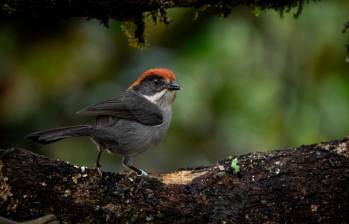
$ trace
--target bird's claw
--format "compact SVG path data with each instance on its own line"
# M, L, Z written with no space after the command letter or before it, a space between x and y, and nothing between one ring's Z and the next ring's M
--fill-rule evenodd
M140 172L136 172L136 175L140 177L147 177L148 175L148 173L142 170L138 171Z
M100 177L104 176L103 175L103 173L100 166L97 166L96 169Z

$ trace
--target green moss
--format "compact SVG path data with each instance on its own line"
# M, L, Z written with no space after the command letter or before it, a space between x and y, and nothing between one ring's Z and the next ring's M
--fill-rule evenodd
M295 19L301 15L305 3L321 1L319 0L290 0L286 1L274 0L231 0L229 1L217 1L214 3L198 5L191 5L189 1L184 7L189 7L191 6L196 8L196 18L201 13L207 11L213 12L215 14L220 17L227 17L232 11L232 9L238 6L245 6L250 7L256 16L257 16L263 11L272 9L278 11L281 17L286 13L290 12L292 8L297 8L297 10L294 14ZM129 41L129 45L138 48L142 48L147 45L147 41L145 33L145 23L144 21L145 17L150 16L155 23L162 23L169 24L170 21L167 15L166 9L175 7L174 2L167 0L160 0L155 2L158 4L157 8L149 11L146 11L136 16L124 18L121 26ZM107 24L104 18L101 23Z
M146 45L145 30L145 25L144 18L143 14L132 19L123 21L121 25L121 27L128 39L130 47L131 46L137 48L142 48Z

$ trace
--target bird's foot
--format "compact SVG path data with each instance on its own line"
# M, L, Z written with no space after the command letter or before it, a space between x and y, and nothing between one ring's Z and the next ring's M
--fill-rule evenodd
M142 188L143 184L149 176L148 173L142 170L134 168L135 169L133 169L125 174L123 176L119 182L118 181L118 185L123 186L127 188L130 188L129 184L130 185L134 187L135 187L135 192L137 192ZM134 177L135 173L137 177L141 177L139 178L134 178L135 176Z
M101 166L98 166L97 164L96 169L100 177L104 176L103 175L103 171L101 170Z
M142 170L140 170L136 172L136 175L140 177L148 177L149 176L148 173Z
M138 179L140 179L136 187L135 193L136 193L142 188L144 183L149 176L148 173L142 170L138 170L136 173L137 176L141 178Z

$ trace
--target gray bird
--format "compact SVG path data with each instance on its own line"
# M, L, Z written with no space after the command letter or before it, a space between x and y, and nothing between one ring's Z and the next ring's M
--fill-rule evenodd
M173 72L164 68L158 68L145 71L138 79L131 84L129 88L118 96L78 111L77 114L96 116L95 121L89 124L57 128L31 133L25 137L37 143L46 144L52 143L67 138L85 136L90 137L93 142L97 145L98 150L98 154L96 162L96 166L101 175L100 156L104 150L112 154L121 154L123 165L134 171L140 176L148 175L146 172L133 166L132 159L135 156L159 144L165 135L170 125L172 114L171 105L176 97L176 92L180 87Z

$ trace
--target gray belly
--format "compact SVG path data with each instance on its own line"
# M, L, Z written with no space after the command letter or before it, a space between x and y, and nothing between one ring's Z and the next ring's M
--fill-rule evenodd
M141 124L141 123L129 120L114 120L116 119L111 117L107 118L107 121L97 122L95 130L92 137L98 144L109 151L123 155L133 156L138 154L150 148L154 147L159 144L165 135L170 124L171 118L171 111L169 110L165 117L167 117L162 124L154 126L150 126Z

